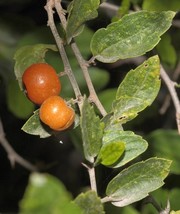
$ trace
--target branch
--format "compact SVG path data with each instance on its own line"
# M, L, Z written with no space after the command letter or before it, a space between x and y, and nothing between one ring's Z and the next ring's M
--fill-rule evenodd
M55 0L55 7L59 17L62 25L65 30L66 28L66 22L67 24L65 16L65 11L62 7L61 4L61 0Z
M73 88L76 98L81 100L82 96L78 85L73 73L72 70L71 66L68 59L64 48L63 41L59 35L56 27L54 22L53 11L54 4L54 0L49 0L46 5L45 8L47 12L48 16L48 26L49 26L51 30L55 40L64 65L65 73L67 73L69 79ZM81 102L78 102L79 107L81 107Z
M161 107L159 112L161 113L159 114L164 114L167 110L169 108L170 104L171 97L170 94L167 94L164 100L164 102L162 106L163 107ZM176 82L178 79L180 75L180 62L179 62L172 76L172 80Z
M180 102L176 91L175 88L176 83L171 80L167 74L162 66L161 67L160 72L161 76L165 83L168 89L171 96L172 100L173 101L176 112L176 121L179 134L180 134Z
M95 104L103 116L105 116L107 113L100 101L97 95L91 80L88 69L88 63L85 61L80 52L79 49L74 41L71 43L71 47L75 55L80 66L84 76L86 82L89 90L90 95L89 98L91 102L95 103Z
M90 167L83 163L82 164L88 171L90 182L91 190L95 191L97 194L97 186L96 181L95 168L94 167Z
M98 98L91 80L88 69L88 65L87 63L82 56L79 50L79 49L74 41L71 43L71 47L75 55L83 73L84 77L88 87L90 93L89 100L95 104L103 116L105 116L107 114L103 106L99 100L99 98ZM55 7L57 11L59 17L61 21L63 28L66 29L67 22L65 16L64 11L61 5L59 0L55 0Z
M4 129L3 128L2 122L0 119L0 142L2 146L5 150L7 152L10 163L12 167L14 167L16 162L18 163L25 168L31 171L38 171L38 168L23 158L18 154L15 151L11 146L5 137Z

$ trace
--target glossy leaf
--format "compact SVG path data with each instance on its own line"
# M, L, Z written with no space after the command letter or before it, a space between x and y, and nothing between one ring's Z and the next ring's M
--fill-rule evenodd
M87 21L94 18L98 16L97 10L99 6L100 2L100 0L85 0L87 1L81 0L74 0L71 5L71 9L70 7L68 18L67 20L67 24L66 31L68 44L71 40L71 39L79 33L79 28Z
M117 91L116 98L116 99L113 104L114 118L113 117L114 123L125 123L130 120L131 120L137 116L139 112L143 110L153 102L157 95L159 91L160 87L160 81L159 77L160 73L160 67L159 60L157 56L155 56L150 58L134 70L131 70L126 76L120 85Z
M85 99L83 105L82 110L82 114L80 119L80 123L82 135L84 152L85 157L88 161L93 162L93 158L96 157L99 152L100 149L102 144L102 139L103 135L104 123L101 122L99 117L95 114L93 107L93 106L90 105L87 99Z
M175 11L179 11L180 9L180 1L178 0L170 0L172 1L166 0L144 0L143 3L142 8L143 6L143 10L161 11L171 10Z
M23 124L22 130L27 133L33 135L38 135L42 138L45 138L50 136L51 135L50 132L46 131L49 129L46 130L42 124L39 117L39 110L36 110L32 116L28 119L24 125Z
M150 150L152 153L152 155L157 156L163 158L167 158L172 160L171 173L178 174L180 174L180 170L179 166L180 160L180 152L179 154L180 148L180 136L177 131L173 130L156 130L149 135L147 139L148 139Z
M169 172L169 168L171 164L171 161L166 159L156 158L151 158L143 162L139 162L120 172L116 177L111 180L107 187L106 192L107 196L113 201L112 204L119 207L123 207L140 200L144 198L151 192L157 189L163 185L164 183L163 181L167 176Z
M80 207L83 212L81 213L84 214L105 214L103 207L103 206L100 199L95 192L91 191L89 191L85 193L82 193L76 198L74 202Z
M147 143L141 136L137 135L130 131L112 130L108 131L106 130L103 137L103 146L112 142L123 142L125 146L125 150L122 156L118 160L112 167L115 168L120 167L124 165L140 155L141 154L147 149L148 145Z
M14 58L15 60L15 66L14 71L17 79L19 83L20 88L23 89L22 82L22 75L27 67L34 63L45 62L44 58L47 51L50 50L57 51L57 49L55 45L39 44L38 45L26 46L22 47L16 51Z
M22 91L20 91L17 80L13 79L15 80L8 81L7 88L7 104L10 111L17 117L23 119L27 119L32 113L35 107L33 103L30 101L28 99L24 94Z
M157 12L139 11L126 15L118 21L111 24L105 28L99 29L94 35L91 41L91 50L94 57L98 60L102 62L111 63L116 61L120 59L123 59L140 56L153 49L157 45L160 40L160 36L166 31L168 30L171 25L172 20L175 14L175 13L171 11L161 12Z
M96 163L100 163L106 166L109 166L115 163L122 155L125 149L125 144L122 142L117 142L119 141L115 142L113 141L106 144L105 144L102 146L97 158Z
M28 186L25 192L23 199L20 204L20 213L23 214L27 213L28 214L32 213L45 214L50 214L48 213L57 214L55 213L62 214L67 214L71 213L76 214L82 214L81 210L78 206L71 202L71 196L67 191L62 183L56 178L47 174L43 174L33 173L30 178L30 181Z

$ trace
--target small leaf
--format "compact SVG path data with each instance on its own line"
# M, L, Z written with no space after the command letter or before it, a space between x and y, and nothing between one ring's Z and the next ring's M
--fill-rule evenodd
M100 152L99 153L95 164L98 163L100 163L106 166L109 166L113 164L120 158L123 153L125 149L125 144L122 142L112 142L114 141L107 143L109 144L104 144L101 148Z
M19 118L23 119L27 119L32 113L35 107L33 103L29 101L22 91L19 88L17 80L9 80L7 86L7 104L9 109L13 114Z
M155 158L151 158L143 162L139 162L133 165L119 173L116 177L111 180L107 187L106 192L107 196L111 199L113 205L120 207L123 207L140 200L144 198L151 192L157 189L163 185L164 183L163 181L167 176L169 172L169 168L171 164L171 161L166 159Z
M100 149L102 144L102 139L104 127L104 123L101 122L99 117L97 116L96 115L94 111L93 106L90 105L87 99L85 99L83 105L82 110L82 114L80 120L81 129L83 142L83 145L85 157L88 161L93 162L93 158L96 157L99 152Z
M144 0L143 3L142 8L143 6L143 10L159 11L165 11L169 10L178 11L180 10L180 1L178 0L170 0L172 1L166 0Z
M67 214L71 213L76 214L80 214L82 213L79 207L75 204L71 202L71 196L67 191L62 183L56 178L47 174L43 174L33 173L30 178L30 181L28 186L25 192L25 194L20 204L20 213L23 214L27 213L28 214L32 213L45 214L53 213L56 214L56 213L61 214Z
M34 63L45 62L44 58L46 53L49 49L55 51L57 51L57 49L55 45L39 44L38 45L26 46L24 46L17 50L14 57L15 61L15 74L20 86L21 90L23 89L22 82L22 75L27 67Z
M23 124L22 130L27 133L33 135L38 135L42 138L45 138L51 136L50 132L47 131L42 124L39 117L39 110L36 110L32 116L28 119L24 125Z
M117 91L116 98L116 99L113 104L114 118L114 122L120 123L122 124L136 117L139 112L143 110L153 102L157 95L159 91L160 87L160 81L159 77L160 67L159 60L157 56L155 56L150 58L141 65L136 68L135 70L131 70L126 76L120 85Z
M115 130L109 129L108 131L106 130L103 137L103 146L112 142L123 142L125 145L125 150L122 156L118 160L112 167L115 168L120 167L124 165L140 155L141 154L146 150L148 145L146 141L140 136L139 135L135 135L133 132L129 131Z
M106 28L99 29L94 35L91 41L91 50L94 57L98 60L102 62L111 63L116 61L120 59L123 59L140 56L153 49L157 45L160 40L160 36L168 30L171 25L172 20L175 14L174 12L170 11L161 12L157 12L139 11L126 15L118 21L111 24Z
M85 22L98 16L97 10L99 6L100 2L100 0L85 0L87 1L81 0L74 0L71 4L71 8L70 8L68 17L67 21L67 25L66 30L68 44L71 40L71 39L79 33L79 30Z
M100 199L95 192L91 191L89 191L85 193L82 193L76 198L74 202L80 207L83 212L81 213L84 214L105 214L103 207L103 206Z

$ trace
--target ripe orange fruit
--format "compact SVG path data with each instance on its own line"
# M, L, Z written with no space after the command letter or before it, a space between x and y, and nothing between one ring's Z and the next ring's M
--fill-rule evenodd
M29 67L27 68L23 74L22 79L27 95L30 100L36 104L41 105L48 97L59 94L61 89L61 84L57 74L53 67L46 63L36 63L38 64L33 64Z
M73 124L75 116L75 112L74 111L71 107L67 106L66 102L61 97L57 96L52 96L50 97L44 101L40 108L39 114L41 121L50 127L51 129L55 130L60 131L64 130L68 128Z

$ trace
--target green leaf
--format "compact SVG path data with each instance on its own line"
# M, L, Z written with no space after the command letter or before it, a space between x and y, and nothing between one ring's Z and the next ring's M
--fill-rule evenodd
M103 207L103 206L100 199L95 192L91 191L89 191L85 193L82 193L76 198L74 202L82 209L80 210L83 210L82 214L105 214Z
M117 142L119 141L115 142L113 141L111 142L107 143L109 144L104 144L101 148L100 152L99 153L95 164L98 163L100 163L106 166L109 166L113 164L120 158L123 153L125 149L125 144L122 142Z
M169 172L169 168L171 164L171 161L166 159L156 158L151 158L143 162L139 162L120 172L116 177L111 180L107 187L106 192L107 195L112 202L113 200L112 204L119 207L123 207L145 198L149 193L157 189L163 185L164 183L163 181L167 176Z
M88 161L93 162L93 158L96 157L100 150L102 144L102 140L104 127L104 123L101 122L99 117L97 116L96 115L94 111L93 106L90 105L87 99L85 99L83 105L82 110L82 114L80 119L80 123L82 135L84 152L85 157Z
M103 137L103 146L112 142L123 142L125 145L125 150L123 154L113 166L113 168L121 167L122 166L129 162L140 155L141 154L147 149L148 145L147 143L141 136L137 135L130 131L112 130L108 131L106 130Z
M161 12L157 12L139 11L126 15L118 21L111 24L106 28L99 29L94 35L91 41L91 50L94 57L98 60L102 62L111 63L116 61L120 59L123 59L140 56L153 49L157 45L160 40L160 36L168 30L171 25L172 20L175 14L175 13L171 11Z
M22 47L16 51L14 58L16 62L15 61L15 66L14 71L17 79L19 83L20 88L23 89L22 80L22 75L27 67L28 67L32 64L41 62L45 62L44 58L47 51L50 50L57 51L57 49L55 45L41 44L37 44L39 45L26 46Z
M171 211L170 214L180 214L180 210L176 211Z
M87 21L94 18L98 16L97 10L99 6L100 2L100 0L85 0L87 1L81 0L74 0L71 5L71 9L70 9L67 21L67 25L66 30L68 44L71 40L71 39L79 33L79 28Z
M45 138L51 136L50 132L49 132L47 127L47 130L45 129L40 120L39 115L39 110L36 110L32 116L28 119L24 125L23 124L22 130L27 133L33 135L38 135L42 138Z
M150 150L152 151L153 155L163 158L167 158L172 160L171 173L178 174L180 174L180 170L179 166L180 160L180 152L179 154L180 148L180 136L177 131L173 130L156 130L149 135L147 139L148 139Z
M27 119L32 113L35 107L33 103L29 101L22 91L20 91L17 80L13 79L15 80L12 80L8 81L7 88L7 104L9 109L13 114L19 118L23 119Z
M170 0L172 1L166 0L144 0L143 3L142 8L143 6L143 10L161 11L165 11L169 10L178 11L180 10L180 1L178 0Z
M123 0L121 3L121 5L116 13L116 17L115 15L112 19L112 23L113 22L117 21L121 18L126 14L128 14L130 6L131 6L130 1L131 0Z
M33 173L30 178L30 181L28 186L25 192L23 199L20 204L20 213L23 214L30 214L34 213L43 214L67 214L71 213L76 214L80 214L82 213L79 207L73 203L71 201L71 197L69 193L67 191L62 183L56 178L47 174L43 174Z
M157 48L158 53L162 62L163 63L164 63L168 66L172 68L176 65L177 60L177 56L176 51L173 45L172 44L171 38L169 34L167 34L167 33L163 35L160 42L159 43L156 48Z
M159 58L156 56L150 58L134 70L131 70L126 76L120 85L117 91L116 98L116 99L113 104L114 117L113 115L114 124L115 123L121 123L121 124L125 123L130 120L131 120L137 116L139 112L143 110L153 102L157 95L159 91L160 87L160 82L159 75L160 69Z
M110 89L106 89L102 91L99 93L98 92L98 96L100 100L107 112L110 112L112 108L112 104L115 99L117 89L115 88L108 88Z

